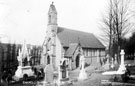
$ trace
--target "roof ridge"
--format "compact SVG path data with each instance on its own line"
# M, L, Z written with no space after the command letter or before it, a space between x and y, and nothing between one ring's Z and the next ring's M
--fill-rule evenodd
M104 43L103 45L102 43L97 37L95 34L95 37L99 43L105 47Z
M82 33L82 32L85 33L90 34L94 34L92 33L79 30L72 29L59 26L57 27L60 28L61 28L69 30L76 31Z

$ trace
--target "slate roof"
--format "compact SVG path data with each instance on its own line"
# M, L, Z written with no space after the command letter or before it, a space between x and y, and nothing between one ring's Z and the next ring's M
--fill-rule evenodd
M72 43L71 45L70 43L68 50L66 51L65 56L71 57L74 53L77 48L78 44L76 43Z
M105 49L105 46L91 33L84 32L80 31L73 30L61 27L58 27L57 32L58 37L60 40L64 48L65 47L70 47L68 46L72 43L79 43L80 42L82 48L96 48Z

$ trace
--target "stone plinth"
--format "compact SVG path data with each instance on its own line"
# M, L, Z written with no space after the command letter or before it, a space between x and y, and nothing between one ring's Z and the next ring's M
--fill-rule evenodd
M22 67L20 66L19 65L15 73L15 77L22 78L23 77L22 72Z
M34 74L34 70L33 72L31 66L25 66L21 67L23 66L18 66L18 68L15 73L15 77L19 78L23 78L23 75L26 74L29 76L33 76Z

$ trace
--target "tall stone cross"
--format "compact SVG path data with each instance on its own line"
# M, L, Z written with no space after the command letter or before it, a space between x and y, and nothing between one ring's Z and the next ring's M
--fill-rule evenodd
M120 55L121 53L121 62L120 66L118 70L119 73L125 73L126 69L126 68L124 64L124 57L125 53L124 50L121 50Z

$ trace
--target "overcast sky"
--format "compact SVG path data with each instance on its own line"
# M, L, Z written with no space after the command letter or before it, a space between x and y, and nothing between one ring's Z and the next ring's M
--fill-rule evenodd
M36 44L41 45L43 42L45 37L47 26L47 15L49 8L49 7L52 2L52 0L0 0L0 37L3 37L0 39L4 41L6 40L14 42L19 43L23 42L24 40L25 39L27 43ZM99 27L100 27L99 23L101 22L101 18L105 10L107 10L107 5L109 0L53 0L55 6L58 14L58 26L65 27L71 29L79 30L81 31L93 33L97 35L101 34L99 33L101 32Z

